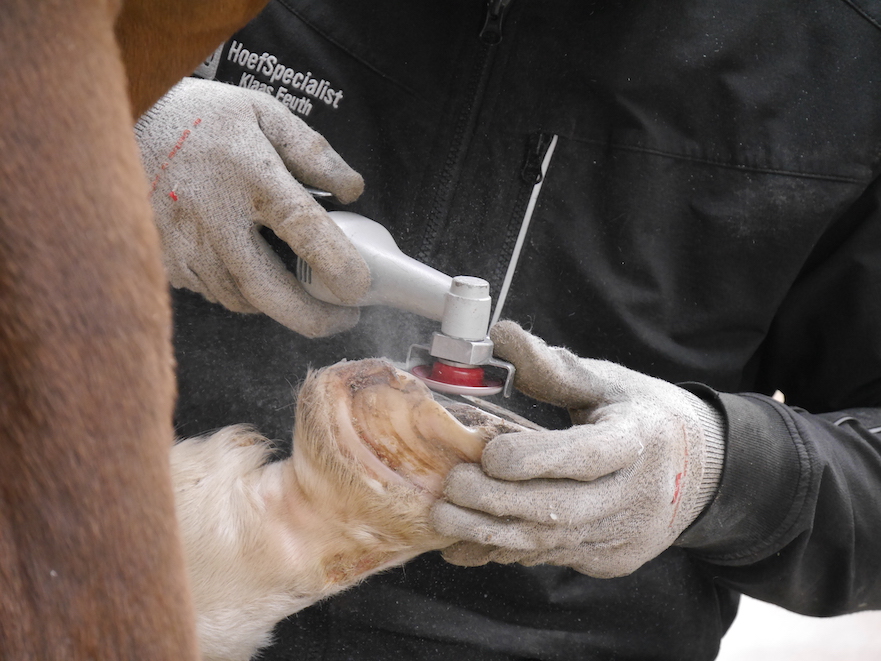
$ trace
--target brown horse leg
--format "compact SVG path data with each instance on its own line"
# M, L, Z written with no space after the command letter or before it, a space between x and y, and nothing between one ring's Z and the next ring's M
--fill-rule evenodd
M197 654L187 582L176 529L168 462L173 396L169 309L158 248L131 129L131 118L124 74L113 33L116 4L91 0L5 0L0 18L0 56L4 69L0 107L0 658L9 661L23 659L193 659Z
M218 45L259 12L268 0L127 0L117 21L116 29L129 82L129 89L134 115L139 116L182 77L191 73Z

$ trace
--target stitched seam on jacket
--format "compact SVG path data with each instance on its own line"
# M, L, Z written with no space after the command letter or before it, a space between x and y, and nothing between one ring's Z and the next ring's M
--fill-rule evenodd
M559 134L569 140L589 144L597 145L619 150L640 153L645 153L661 157L710 165L723 168L763 174L770 174L843 183L866 185L871 181L871 177L862 178L824 173L809 172L776 168L764 168L706 158L695 157L637 145L630 145L594 139L573 137Z
M852 0L842 0L875 27L881 31L881 22L877 19L871 15L864 9L859 5Z

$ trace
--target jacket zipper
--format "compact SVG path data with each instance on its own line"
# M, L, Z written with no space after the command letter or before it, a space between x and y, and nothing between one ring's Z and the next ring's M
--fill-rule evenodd
M519 260L523 245L525 241L536 205L559 138L556 134L538 133L533 139L521 172L521 177L524 182L532 186L507 268L494 308L490 325L495 324L500 318Z
M512 0L488 0L484 24L479 35L482 42L492 45L499 43L502 39L503 20Z
M454 191L456 177L473 136L481 99L486 87L494 46L501 41L504 18L514 0L487 0L484 23L478 35L483 46L469 77L467 97L468 101L459 114L451 147L437 185L433 203L427 218L425 235L415 259L428 263L437 240Z

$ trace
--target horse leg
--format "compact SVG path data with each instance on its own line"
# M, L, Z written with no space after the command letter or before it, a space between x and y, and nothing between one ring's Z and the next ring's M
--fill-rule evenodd
M266 0L127 0L116 23L116 31L128 77L129 92L135 117L139 116L179 80L190 73L214 51L216 47L254 16L267 4Z
M0 659L194 659L197 655L191 603L175 520L168 459L172 438L173 381L169 307L156 236L131 128L131 114L124 70L113 32L118 4L97 0L5 0L0 18L0 57L4 64L4 98L0 106L0 583Z

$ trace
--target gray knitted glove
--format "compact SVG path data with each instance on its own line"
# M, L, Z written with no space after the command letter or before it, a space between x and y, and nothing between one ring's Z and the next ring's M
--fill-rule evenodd
M445 500L434 505L432 523L442 535L465 540L445 550L446 560L466 567L488 562L565 565L599 578L627 575L671 546L714 497L724 458L724 430L720 415L702 400L681 388L609 362L579 358L563 348L550 347L512 322L499 322L490 332L498 356L516 365L516 387L535 398L569 409L575 426L563 431L529 432L499 435L485 447L481 465L466 464L455 467L445 482Z
M303 335L314 337L341 331L358 323L358 309L326 304L310 297L259 234L260 225L269 227L312 267L341 300L352 303L367 291L370 281L369 269L353 246L301 183L329 191L345 204L356 199L363 191L363 181L320 136L270 95L221 83L187 78L176 86L136 123L136 132L151 190L151 200L162 241L164 262L171 285L198 292L236 312L262 312Z

